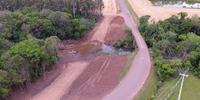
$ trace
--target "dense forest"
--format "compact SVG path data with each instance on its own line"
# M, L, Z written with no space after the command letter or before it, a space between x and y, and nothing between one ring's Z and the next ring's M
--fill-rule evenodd
M169 18L163 21L159 21L158 23L151 23L150 25L149 20L150 16L144 16L140 18L140 30L145 38L145 40L148 46L151 50L154 61L154 65L156 68L156 72L161 83L169 79L169 78L176 77L178 76L180 72L190 71L192 73L196 76L200 78L200 18L194 15L191 19L187 17L187 13L182 12Z
M24 86L33 82L44 74L44 72L50 70L53 64L58 60L57 53L57 46L60 40L69 39L78 39L82 37L89 30L90 30L95 23L101 16L101 12L103 5L102 0L0 0L0 63L0 99L4 98L8 95L9 91L13 86L17 87Z

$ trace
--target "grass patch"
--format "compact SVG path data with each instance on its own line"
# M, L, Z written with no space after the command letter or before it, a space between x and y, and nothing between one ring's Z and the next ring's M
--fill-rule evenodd
M134 100L154 100L156 92L157 92L157 81L158 81L155 71L155 70L152 66L152 69L148 78L145 84L141 90L140 90L139 94L135 97L134 96Z
M186 78L184 83L183 88L181 99L182 100L199 100L200 96L200 79L199 79L191 74L190 74L188 78ZM168 93L166 91L170 89L175 83L178 80L176 79L171 79L167 82L165 82L163 86L159 89L158 94L158 98L157 96L156 100L162 100L161 97L164 93ZM178 88L177 87L173 95L171 95L171 97L167 100L176 100L178 97L180 86L180 84Z
M134 58L137 53L138 50L136 48L135 51L132 53L128 55L127 56L127 60L125 65L120 74L120 78L119 76L120 80L123 79L123 78L128 72L131 66L132 62Z
M160 89L158 91L156 98L156 100L164 100L167 94L168 92L169 94L169 92L174 85L175 85L178 80L178 78L176 79L172 78L163 83L162 87L160 87ZM179 88L178 86L176 90ZM174 95L174 94L173 93L173 95Z

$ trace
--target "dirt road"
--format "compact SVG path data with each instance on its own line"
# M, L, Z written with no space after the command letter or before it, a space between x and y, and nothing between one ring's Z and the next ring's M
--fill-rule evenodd
M109 26L111 22L114 17L114 16L109 15L105 15L103 20L99 27L98 26L98 30L97 28L96 31L94 35L92 36L91 41L95 41L96 40L103 43L104 41L104 37L105 39L106 34L109 30Z
M107 14L112 14L112 15L117 13L118 11L118 5L116 4L116 0L103 0L104 8L102 12L105 16Z
M195 9L181 8L166 8L157 6L153 6L153 4L148 0L128 0L135 12L138 16L139 17L146 15L150 15L152 20L156 22L160 20L163 20L170 17L170 16L175 15L180 12L187 12L190 17L196 15L200 16L200 11L199 9Z
M128 73L116 88L109 94L103 99L105 100L132 100L135 95L139 92L149 75L151 67L151 64L149 52L146 44L139 32L138 27L134 21L133 20L125 4L124 0L118 0L118 3L120 7L121 13L125 20L127 25L131 28L137 44L139 49L138 53L136 55L133 61L130 69Z
M36 95L31 98L31 100L60 100L61 98L66 92L75 79L81 74L88 65L90 63L86 62L72 62L74 63L69 63L68 66L64 67L62 74L51 83L51 85L50 85L42 91ZM57 92L54 92L55 91Z

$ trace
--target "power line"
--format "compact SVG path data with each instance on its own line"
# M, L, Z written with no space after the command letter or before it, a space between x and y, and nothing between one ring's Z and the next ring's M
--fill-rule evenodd
M165 98L164 96L165 99L163 100L168 100L168 99L175 91L178 85L181 81L182 77L180 77L176 83L170 90L168 94L167 94Z
M188 75L184 74L181 73L180 75L182 76L182 79L181 86L179 91L178 100L182 99L181 98L182 88L184 83L185 77L188 77Z
M180 100L181 99L181 95L184 82L186 76L187 78L188 76L186 73L190 70L188 69L184 71L180 70L182 71L179 70L180 74L179 75L181 76L174 86L171 88L169 92L166 96L164 100L167 100L175 91L180 82L181 82L181 84L179 92L178 99L176 100Z

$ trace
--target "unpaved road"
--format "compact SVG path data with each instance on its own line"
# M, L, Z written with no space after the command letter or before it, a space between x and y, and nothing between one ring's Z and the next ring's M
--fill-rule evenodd
M104 15L108 14L112 14L112 15L117 13L118 11L118 7L116 3L116 0L103 0L104 8L102 12Z
M63 68L63 72L60 73L63 73L50 84L52 85L50 85L42 91L33 97L32 96L32 100L60 100L61 98L66 92L75 79L81 74L88 65L90 63L86 62L82 62L81 61L77 62L69 63L68 66L67 66Z
M123 16L125 20L127 25L132 29L132 32L134 36L139 49L133 61L130 69L128 73L116 88L109 94L103 99L105 100L132 100L134 96L138 93L144 84L150 72L151 66L151 64L149 52L147 46L138 29L138 27L132 18L125 4L124 0L118 0L118 3L121 11L121 15Z
M190 17L195 16L193 15L197 15L200 16L200 10L198 9L181 8L166 8L157 6L153 6L153 4L148 0L128 0L135 12L138 16L139 17L146 15L150 15L153 21L158 22L156 21L163 20L170 17L170 16L175 15L180 12L187 12Z
M95 41L96 40L103 43L104 41L104 39L106 35L109 30L109 27L111 22L114 17L115 16L107 15L105 16L104 17L104 18L102 22L99 26L97 30L96 28L96 31L94 35L92 36L91 41Z

